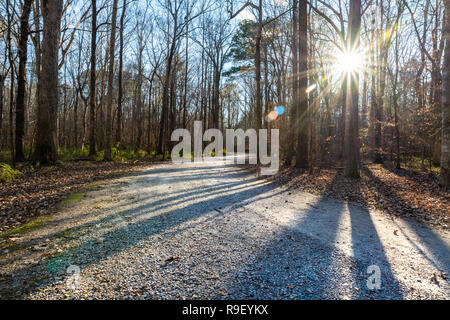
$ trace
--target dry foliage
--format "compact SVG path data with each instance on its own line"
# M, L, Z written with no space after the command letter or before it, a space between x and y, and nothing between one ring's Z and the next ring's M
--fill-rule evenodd
M328 196L342 200L356 202L365 206L378 209L388 214L400 217L412 217L418 220L434 225L438 225L446 229L450 227L450 193L439 187L437 174L431 173L417 173L406 170L394 170L375 165L366 165L361 174L361 179L357 180L346 178L341 170L335 169L323 169L312 172L302 172L289 168L283 170L274 178L284 184L288 184L292 188L299 189L316 194Z
M0 183L0 232L4 232L29 221L34 218L50 213L55 210L58 203L70 194L95 181L109 178L132 169L140 165L136 162L130 163L100 162L66 162L61 165L50 167L45 167L39 170L33 170L25 171L22 177L6 182Z

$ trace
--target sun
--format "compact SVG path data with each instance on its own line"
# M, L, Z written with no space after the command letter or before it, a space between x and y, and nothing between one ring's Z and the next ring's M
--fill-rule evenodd
M341 74L345 75L357 73L363 68L363 56L361 53L354 50L343 50L345 51L340 51L336 54L335 59L335 69Z

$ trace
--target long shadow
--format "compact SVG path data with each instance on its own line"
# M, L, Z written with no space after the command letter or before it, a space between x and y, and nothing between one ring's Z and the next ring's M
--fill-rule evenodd
M382 251L382 245L366 211L349 208L352 219L352 236L354 251L358 253L364 252L368 246L374 246L380 249L376 262L382 260L385 277L389 280L389 286L385 286L378 292L367 290L367 267L374 264L358 257L354 258L334 246L339 239L339 234L342 230L340 225L346 211L346 206L345 202L331 200L326 197L322 197L306 212L296 216L294 222L281 227L275 236L267 243L260 244L261 248L256 248L261 252L247 259L251 262L242 266L228 285L227 292L231 292L229 299L314 299L342 299L349 298L367 299L402 298L402 292L398 284L390 271L390 266ZM368 233L364 234L357 230L354 215L361 215L364 222L368 224ZM335 176L327 188L332 189L339 176ZM325 213L325 208L332 209Z
M332 246L319 240L318 235L326 233L328 240L334 244L337 234L338 226L344 207L344 202L336 202L333 212L327 216L327 227L323 228L316 223L316 219L323 219L323 206L328 205L329 201L326 197L322 197L302 216L296 216L293 224L280 226L279 231L268 243L264 243L256 256L249 257L250 263L242 266L236 275L236 279L230 282L227 291L232 293L229 298L238 299L329 299L336 291L330 278L335 279L334 273L336 268L335 253ZM329 187L330 189L338 177L335 177ZM260 219L272 220L262 215Z
M358 288L367 288L368 270L372 276L374 271L369 271L367 267L374 266L380 268L380 289L374 288L367 290L355 290L354 299L402 299L404 294L402 288L394 275L387 257L385 251L366 204L362 206L357 206L350 204L348 207L350 215L351 227L351 233L353 253L356 258L361 262L365 269L355 268L354 277L354 282ZM363 199L358 185L356 192L358 197Z
M58 263L52 261L34 266L25 266L16 270L11 274L4 274L3 278L10 281L3 281L0 290L2 298L17 297L16 290L22 290L21 295L37 290L35 285L26 281L27 277L40 271L49 274L48 268L50 264L57 269L57 273L63 274L65 270L74 260L83 261L82 268L94 264L137 244L155 234L164 232L177 226L205 215L216 212L216 203L227 202L228 206L248 204L256 200L255 198L268 192L278 187L278 183L269 183L264 185L255 186L235 193L219 195L205 201L196 202L181 208L173 209L155 216L150 217L125 227L120 227L107 231L102 237L102 244L98 244L98 239L91 239L80 245L57 257ZM155 204L145 204L129 210L125 210L117 214L139 217L155 210ZM17 279L23 279L23 285L18 288L11 285ZM43 285L50 285L56 280L52 277L41 283ZM121 240L126 233L127 242ZM247 181L240 182L245 185Z
M173 176L163 177L157 176L155 172L152 176L148 176L140 177L135 180L136 183L143 183L147 184L153 181L159 181L162 179L167 179L166 182L187 181L191 181L202 180L206 177L204 173L189 174L187 170L185 175ZM211 169L212 172L208 173L208 178L211 179L225 179L223 178L229 179L238 178L242 177L243 170L236 170L229 172L228 170L225 177L220 171L218 171Z
M444 273L450 273L450 249L447 243L429 226L424 223L417 223L411 219L406 217L402 217L401 220L405 222L413 233L418 236L418 237L425 246L428 252L428 253L421 250L419 245L414 243L408 236L408 239L413 245L417 249L427 258L427 260ZM381 191L385 200L389 202L389 204L393 206L399 203L409 211L412 212L417 209L412 207L412 205L407 203L398 195L396 191L387 185L373 174L369 169L365 168L365 173L379 185L382 186Z
M261 185L265 181L257 178L245 179L245 185L241 187L242 181L237 182L223 183L212 186L204 186L186 191L171 193L173 196L163 198L149 203L150 202L146 202L154 196L152 195L131 201L127 201L123 204L116 205L109 208L96 210L78 215L74 217L55 220L54 223L65 223L76 220L81 220L86 217L94 215L98 215L105 216L90 222L75 225L70 231L80 230L100 224L105 225L105 224L114 225L117 221L122 219L122 215L126 215L130 218L135 216L134 212L139 212L143 209L140 205L139 207L127 210L123 210L111 216L111 213L116 212L126 206L131 206L142 202L146 203L145 208L150 208L145 212L148 214L163 209L167 209L188 201L193 200L199 196L204 195L210 196L220 194L224 192L234 192L248 188L248 183L255 187ZM25 248L31 245L36 244L48 239L51 240L63 236L64 230L59 230L53 233L48 233L41 237L32 239L28 241L21 243L20 247ZM9 259L0 260L2 264L7 264L13 261L29 256L29 252L26 251L21 254L17 254ZM248 172L242 172L240 177L248 177ZM170 179L176 179L175 176ZM260 180L260 183L254 183Z
M245 167L240 167L239 165L229 164L212 165L194 166L196 164L191 164L189 163L182 167L172 168L169 165L165 168L152 168L151 170L152 174L158 175L178 173L188 172L192 172L208 170L212 170L228 168L233 168L234 170L238 170L242 172L249 172ZM148 175L148 171L146 170L144 171L137 171L130 173L130 176L144 176Z
M214 194L217 190L229 189L234 190L234 187L242 185L242 182L231 182L227 183L221 183L217 185L211 186L207 185L196 188L191 188L187 191L185 190L178 192L175 191L170 193L171 196L156 201L151 204L158 205L162 203L166 203L170 202L174 200L179 200L173 204L178 204L179 202L191 200L195 195L208 194ZM134 200L127 200L126 203L116 205L106 210L102 209L103 210L94 211L94 214L98 214L102 213L106 214L112 211L118 210L123 207L132 205L146 201L154 197L154 195L150 195L145 197L134 198ZM92 215L92 212L88 212L82 215L77 215L76 219L84 218L82 217ZM246 183L252 183L257 181L261 179L255 178L250 179L246 179ZM168 179L173 182L173 180L177 180L176 176ZM68 221L63 219L64 220L58 220L58 222ZM140 183L145 182L143 178ZM150 180L145 181L150 183ZM242 174L241 177L245 177ZM189 195L192 198L188 198Z

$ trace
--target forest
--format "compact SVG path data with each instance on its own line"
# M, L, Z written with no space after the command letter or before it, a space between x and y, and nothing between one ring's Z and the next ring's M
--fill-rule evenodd
M162 199L147 205L141 204L142 216L149 214L148 208L175 200L177 189L188 204L191 199L178 184L182 180L200 190L200 202L161 213L169 219L177 211L183 216L209 205L213 213L222 215L228 205L253 206L251 199L274 191L274 182L296 190L321 196L311 210L320 210L322 201L329 198L362 204L371 216L373 208L399 218L411 217L422 223L449 229L450 214L450 0L46 0L0 0L0 232L0 248L8 256L17 242L46 238L21 235L24 229L40 230L47 215L57 211L69 215L80 215L66 205L81 201L80 210L101 210L110 204L87 204L90 192L97 192L96 181L114 181L125 174L125 182L143 190L143 204L154 194ZM193 133L195 122L201 122L203 129L279 130L281 168L278 174L266 181L266 188L254 186L246 178L240 198L207 199L216 189L206 191L197 184L210 176L216 188L234 188L243 171L255 169L247 165L238 173L215 168L169 166L175 142L170 137L176 129L186 129ZM423 288L413 294L403 288L390 257L396 254L386 252L382 259L388 266L390 288L360 296L367 298L448 298L449 238L446 230L437 238L431 230L428 238L435 241L430 251L436 260L433 279L445 283L438 293ZM233 294L220 289L218 296L191 292L185 297L246 298L252 295ZM100 243L115 247L116 231L107 231ZM182 254L168 253L166 264L177 264ZM16 293L0 285L0 297L16 297ZM314 291L312 298L344 298L331 295ZM338 230L322 220L330 229L328 234L333 242ZM178 299L183 296L165 292L155 296ZM140 229L141 241L154 235L150 232ZM256 298L275 298L257 290ZM269 204L258 206L270 212L277 210ZM386 232L399 237L400 226ZM345 212L330 207L327 201L322 210ZM138 173L149 168L144 183ZM8 270L11 277L28 270ZM192 218L180 218L179 228ZM366 232L377 234L378 224ZM120 221L105 219L107 224L124 223ZM359 255L353 234L354 255ZM231 150L214 150L224 156ZM357 299L354 287L348 296ZM122 292L115 297L134 297ZM377 245L364 238L360 243ZM193 220L207 217L194 214ZM124 198L131 206L134 198ZM380 236L379 245L383 247L384 237ZM292 203L283 197L279 203ZM127 248L137 245L131 239ZM115 241L107 241L108 233Z
M2 159L14 164L29 161L42 164L56 162L62 154L85 155L113 160L113 149L141 150L150 155L165 155L171 150L170 133L177 128L193 128L193 121L203 121L203 128L281 128L281 149L283 162L303 168L339 165L356 166L350 175L357 176L360 161L391 162L396 168L415 166L432 169L439 166L441 185L449 186L449 112L446 103L445 6L443 1L351 1L268 1L250 5L233 1L65 1L47 9L38 1L18 1L4 0L1 11L0 119ZM280 117L271 111L281 105L286 113Z

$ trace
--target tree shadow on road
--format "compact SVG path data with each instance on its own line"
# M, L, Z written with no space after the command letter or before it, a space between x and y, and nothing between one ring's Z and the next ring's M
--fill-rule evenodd
M400 217L401 221L406 223L408 230L401 230L406 234L412 232L420 241L420 243L414 242L408 235L407 238L416 249L419 250L426 259L437 268L446 273L450 273L450 249L446 242L443 240L433 228L424 223L419 223L408 217ZM384 198L388 203L387 207L393 207L399 203L410 212L414 212L415 209L412 205L405 202L395 189L389 186L373 174L369 169L365 168L365 173L378 184L382 188L379 188ZM391 214L391 213L385 210L387 214ZM403 228L398 224L397 224L400 229Z
M180 232L189 227L190 222L207 215L211 220L216 216L227 214L217 204L227 203L227 207L240 206L246 205L265 197L269 193L279 187L278 183L272 182L268 183L261 179L249 178L249 174L242 169L239 173L233 172L229 177L211 172L211 176L216 176L216 179L224 178L224 182L219 181L217 185L205 188L193 189L186 188L184 192L175 196L148 202L149 199L139 199L136 206L131 209L120 209L112 214L91 223L90 227L99 226L106 231L103 235L100 244L97 238L91 239L55 257L50 257L37 265L25 265L8 274L3 273L0 288L0 293L3 299L12 298L17 298L36 291L38 287L34 280L37 275L46 275L40 283L41 288L55 284L55 275L64 276L67 267L77 261L82 261L82 268L95 264L121 252L158 233L162 234L168 231L172 232ZM123 226L117 226L123 216L131 219L147 216L140 221ZM193 168L186 167L182 169L176 169L170 178L176 180L178 173L185 173ZM189 199L202 198L204 197L208 200L193 202L181 207L176 207ZM160 170L147 172L149 176L161 174ZM88 226L82 224L77 228L84 228ZM203 175L203 179L208 179L209 175ZM162 213L156 213L164 208ZM231 178L231 183L226 181ZM121 240L126 236L126 241Z
M229 298L234 299L373 299L402 299L403 295L402 289L392 273L389 262L384 253L382 244L371 219L369 211L352 205L348 206L345 202L331 200L324 195L316 201L307 212L296 212L293 223L282 226L276 234L262 247L255 249L255 255L249 258L250 263L242 266L228 285ZM371 291L367 287L367 267L378 263L383 271L384 284L380 290ZM353 257L335 246L341 239L341 233L351 232L351 241L354 253ZM345 230L341 223L341 219L351 219L351 230ZM335 176L327 188L332 189L339 177ZM377 247L377 252L368 254L367 249ZM358 228L362 223L365 228Z

